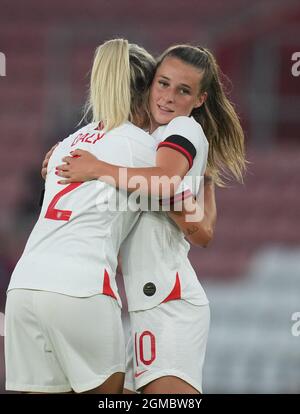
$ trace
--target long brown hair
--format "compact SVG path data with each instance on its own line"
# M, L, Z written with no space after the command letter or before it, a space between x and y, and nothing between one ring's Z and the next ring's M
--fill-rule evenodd
M200 94L207 92L207 98L201 107L194 109L191 114L202 127L209 143L208 163L207 166L216 183L221 186L224 186L224 179L228 178L228 174L236 178L238 181L243 182L243 176L246 166L244 142L244 134L237 114L232 104L227 97L220 79L221 72L213 55L208 49L186 45L177 45L169 48L159 57L157 67L159 66L166 57L175 57L203 72L203 76L200 83Z

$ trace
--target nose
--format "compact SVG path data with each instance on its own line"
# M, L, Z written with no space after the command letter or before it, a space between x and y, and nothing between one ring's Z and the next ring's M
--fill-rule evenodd
M169 90L166 90L163 96L165 103L173 103L175 99L175 92L171 89L167 89Z

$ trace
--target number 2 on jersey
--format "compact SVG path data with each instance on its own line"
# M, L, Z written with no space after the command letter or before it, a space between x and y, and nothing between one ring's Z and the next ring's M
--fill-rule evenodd
M55 207L58 202L62 197L78 187L83 183L81 182L77 183L72 183L67 186L62 190L54 196L49 205L45 215L45 218L53 220L58 220L69 221L70 218L72 214L72 210L66 210L56 209Z

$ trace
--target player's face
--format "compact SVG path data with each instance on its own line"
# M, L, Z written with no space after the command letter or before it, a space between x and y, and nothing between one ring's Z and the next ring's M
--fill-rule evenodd
M154 127L168 123L174 118L178 116L189 116L194 108L200 107L206 99L206 93L200 95L200 84L203 73L193 66L185 63L179 59L174 57L166 57L157 70L152 84L150 90L150 98L149 102L151 115L153 120Z

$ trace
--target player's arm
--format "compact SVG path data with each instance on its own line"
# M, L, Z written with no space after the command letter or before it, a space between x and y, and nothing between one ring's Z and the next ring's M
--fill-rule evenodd
M189 242L198 246L207 247L210 242L213 238L217 215L217 211L215 197L215 187L212 178L206 175L204 182L204 190L198 194L197 199L190 197L184 200L182 211L174 211L168 212L168 214L185 235Z
M148 195L159 196L174 195L182 179L189 170L189 163L186 157L179 152L167 147L162 147L157 150L156 167L132 168L127 168L107 163L98 159L86 151L80 150L76 150L72 153L72 157L63 157L64 164L57 167L57 175L65 179L59 181L60 184L68 184L72 182L85 181L99 179L120 189L132 191L139 189L143 195Z
M49 161L50 158L53 153L53 152L59 143L56 143L46 154L44 159L42 163L41 174L42 177L45 181L47 174L47 169Z
M41 174L42 178L45 180L46 180L47 174L47 170L49 162L49 160L55 149L59 143L56 143L46 154L44 159L42 163ZM38 205L41 207L43 203L45 193L45 189L43 188L41 191L41 192Z
M156 160L155 166L151 167L137 168L126 168L116 165L109 164L103 161L94 162L89 165L86 161L83 165L83 156L86 155L83 151L77 150L72 154L80 158L75 159L68 157L64 158L66 164L58 167L58 175L66 179L59 182L62 184L68 184L75 181L82 181L82 175L77 174L76 168L83 173L83 168L89 168L89 179L99 179L120 189L132 191L139 190L142 195L152 195L166 198L174 195L181 181L193 164L194 159L198 150L199 150L203 132L200 126L192 119L188 117L176 117L165 128L162 133L162 140L157 149ZM88 178L85 172L85 178Z

